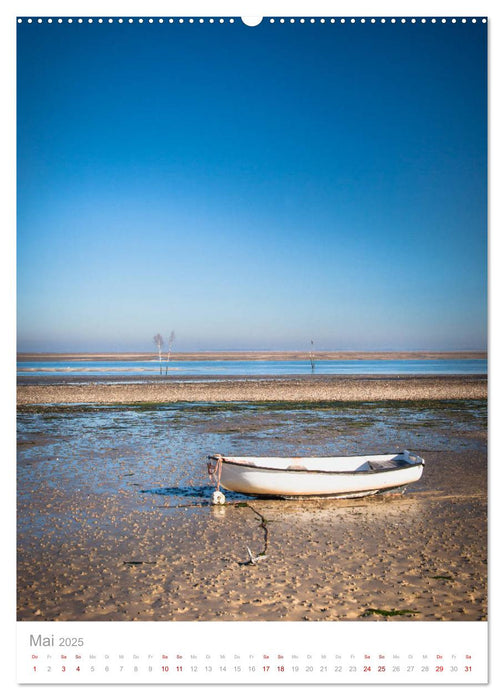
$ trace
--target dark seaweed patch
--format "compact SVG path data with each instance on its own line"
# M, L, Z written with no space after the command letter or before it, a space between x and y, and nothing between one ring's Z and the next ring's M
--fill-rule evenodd
M387 610L383 609L367 608L361 616L362 617L368 617L375 614L385 617L401 616L402 615L419 614L419 611L409 609L405 609L399 610L395 609Z

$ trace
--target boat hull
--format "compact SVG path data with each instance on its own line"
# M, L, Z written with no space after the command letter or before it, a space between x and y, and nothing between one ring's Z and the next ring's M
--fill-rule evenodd
M234 463L224 459L221 466L220 485L227 490L249 495L286 498L315 497L350 498L361 497L399 488L415 482L422 477L423 470L423 459L418 463L376 470L368 469L357 469L339 472L300 468L294 469L259 467L242 463Z
M311 496L356 497L368 495L413 483L421 477L423 469L422 464L376 474L370 474L363 472L354 472L338 474L327 474L293 471L268 470L242 467L242 465L222 464L221 486L228 490L251 495L261 495L290 497Z

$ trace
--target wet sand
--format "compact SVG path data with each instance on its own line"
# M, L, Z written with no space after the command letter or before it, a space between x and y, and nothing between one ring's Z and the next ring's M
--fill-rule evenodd
M213 409L184 409L178 418L167 408L164 413L108 407L87 407L86 424L78 423L81 407L21 408L27 429L20 446L18 513L18 620L483 620L487 616L486 571L486 438L483 401L437 402L427 410L420 402L414 409L389 406L385 429L377 417L384 410L379 403L346 414L309 410L231 409L221 415ZM306 448L307 437L314 451L325 449L339 432L335 443L345 451L348 444L376 446L402 444L417 450L427 460L423 478L401 495L393 494L348 500L267 500L228 495L227 505L211 507L202 449L219 441L239 449L259 444L269 452ZM247 546L255 555L265 551L268 557L255 566L247 564ZM177 450L175 445L184 410L188 415ZM180 468L187 474L187 482L179 481Z
M410 611L388 618L395 620L486 620L486 525L485 464L480 455L465 456L463 465L455 455L430 454L424 492L342 501L331 500L289 501L257 500L223 506L157 508L141 513L125 508L120 494L103 498L78 493L70 499L60 498L56 490L49 495L44 487L34 499L33 508L50 508L56 534L46 531L38 543L36 557L25 559L25 547L21 548L19 576L19 620L339 620L386 619L380 611ZM78 536L70 537L58 531L59 514L69 511L79 523ZM256 554L265 550L269 557L256 565L247 565L247 546ZM467 465L472 466L471 494L460 487ZM441 468L452 472L440 479L434 475Z
M107 404L146 403L244 401L305 401L309 402L328 401L422 400L459 399L487 399L487 378L481 375L413 376L390 377L381 375L369 376L347 376L321 375L319 376L233 378L220 379L185 377L138 380L115 378L112 383L109 378L63 379L38 378L18 383L17 398L18 406L34 404L91 403Z

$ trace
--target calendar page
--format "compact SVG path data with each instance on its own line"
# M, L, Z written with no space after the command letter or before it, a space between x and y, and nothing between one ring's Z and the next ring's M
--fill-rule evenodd
M487 236L487 42L491 19L479 8L423 14L417 9L328 5L230 8L97 3L21 5L9 20L16 38L17 112L17 682L23 687L69 684L232 685L480 685L488 683Z

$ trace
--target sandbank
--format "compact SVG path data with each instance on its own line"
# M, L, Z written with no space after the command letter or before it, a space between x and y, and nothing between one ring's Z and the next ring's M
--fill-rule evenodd
M487 395L487 379L483 376L402 376L398 377L382 376L326 376L274 377L204 379L163 377L141 381L129 379L122 382L118 379L88 378L84 381L74 378L70 381L38 381L31 383L19 383L17 395L17 406L36 404L96 403L103 404L195 402L250 401L364 401L397 400L407 401L453 399L485 399Z

